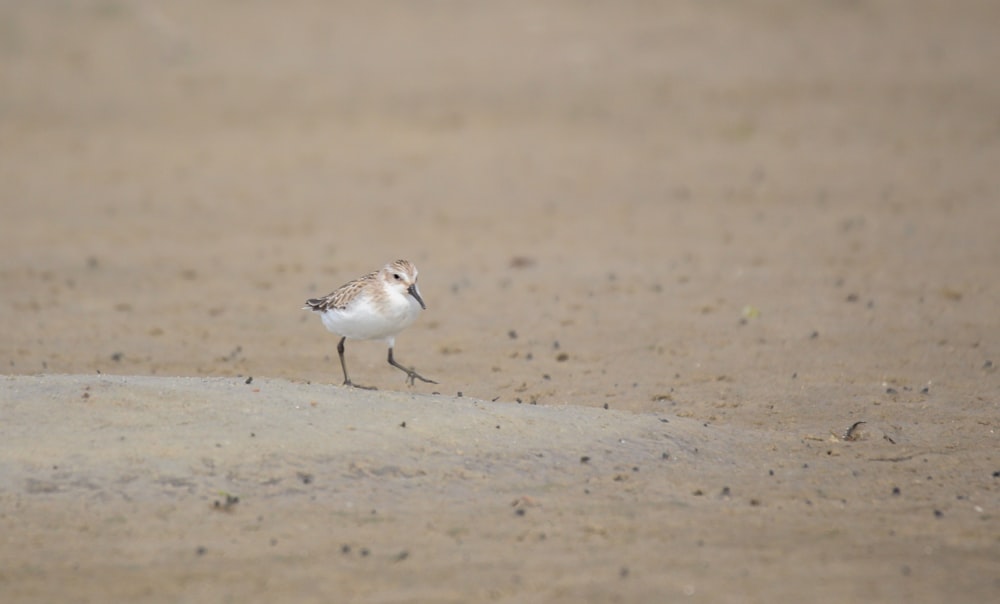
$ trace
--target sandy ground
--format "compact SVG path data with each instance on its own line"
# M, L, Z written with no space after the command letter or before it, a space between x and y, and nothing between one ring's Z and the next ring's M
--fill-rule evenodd
M0 600L7 601L428 601L981 602L1000 598L1000 312L1000 61L1000 4L983 1L688 2L653 3L4 2L0 4L0 359ZM407 387L378 342L348 345L353 378L380 391L341 389L335 339L301 303L399 256L416 262L428 311L397 340L396 357L441 384Z

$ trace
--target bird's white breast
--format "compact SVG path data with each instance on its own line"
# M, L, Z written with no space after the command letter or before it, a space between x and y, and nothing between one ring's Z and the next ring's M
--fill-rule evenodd
M391 338L410 325L416 320L421 310L419 303L410 296L394 291L385 291L383 296L362 295L354 299L344 309L330 309L321 313L322 322L329 331L351 339L374 340Z

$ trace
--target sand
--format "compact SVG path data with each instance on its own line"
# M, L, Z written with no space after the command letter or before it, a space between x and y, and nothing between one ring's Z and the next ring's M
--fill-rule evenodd
M703 3L665 3L130 3L112 2L8 3L0 6L0 435L0 599L7 602L53 601L702 602L844 601L983 602L1000 597L1000 374L1000 147L999 8L990 2L785 2ZM399 256L416 262L428 311L396 341L396 358L441 383L407 386L379 343L348 343L352 378L379 390L342 389L336 340L301 303Z

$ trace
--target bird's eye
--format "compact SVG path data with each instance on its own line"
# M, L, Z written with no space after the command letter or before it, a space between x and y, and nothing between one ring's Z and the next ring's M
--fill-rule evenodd
M400 274L396 273L394 273L393 276L393 278L397 280L401 280L401 278Z

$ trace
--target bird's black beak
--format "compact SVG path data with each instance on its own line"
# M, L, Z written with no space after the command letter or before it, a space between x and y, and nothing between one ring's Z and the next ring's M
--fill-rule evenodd
M410 285L407 291L417 300L423 309L426 309L426 306L420 295L418 291L415 283Z

